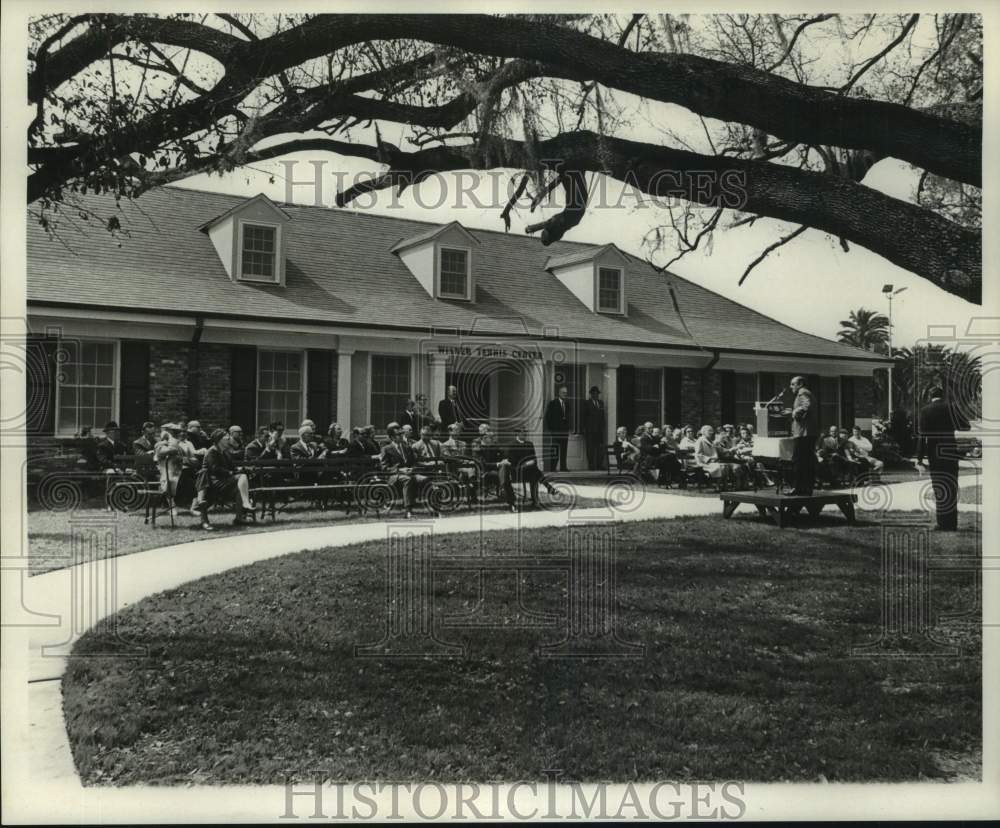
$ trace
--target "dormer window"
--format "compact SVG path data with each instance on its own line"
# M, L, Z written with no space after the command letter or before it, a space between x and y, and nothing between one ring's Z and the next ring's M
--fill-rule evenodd
M545 265L545 270L552 274L593 313L621 315L627 315L626 279L625 274L629 259L613 243L596 248L592 247L549 258Z
M274 225L267 225L245 222L241 222L240 268L239 266L240 279L255 281L276 282L278 239L280 228Z
M272 202L265 195L261 194L237 204L222 214L201 225L199 229L208 236L229 279L235 282L284 286L286 273L285 261L291 216Z
M622 270L617 268L600 267L598 273L598 287L597 308L599 312L619 314L623 313L622 302L623 293L622 288Z
M475 275L473 269L473 251L479 241L456 221L446 225L433 227L419 234L401 239L391 248L429 296L435 299L474 301L476 293Z
M438 293L440 298L458 299L469 300L470 272L470 259L469 250L463 249L440 247Z

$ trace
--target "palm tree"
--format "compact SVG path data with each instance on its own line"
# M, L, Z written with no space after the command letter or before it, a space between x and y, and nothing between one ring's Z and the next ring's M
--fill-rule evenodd
M838 333L839 341L868 351L885 350L889 339L889 321L885 315L865 308L860 308L855 311L850 311L849 319L840 321L842 328Z

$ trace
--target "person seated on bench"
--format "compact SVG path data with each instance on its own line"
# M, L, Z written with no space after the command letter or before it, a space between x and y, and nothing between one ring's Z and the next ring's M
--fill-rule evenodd
M527 439L526 431L523 425L516 425L514 431L514 441L506 448L505 459L510 463L506 492L508 505L513 507L515 503L512 481L528 483L531 506L537 508L539 504L538 496L539 484L545 485L550 495L555 493L554 487L546 479L539 465L534 443Z
M846 428L840 428L837 435L838 441L838 454L842 460L848 484L852 484L863 472L867 470L867 465L862 462L860 457L855 452L853 446L850 442L849 438L849 434Z
M687 451L693 453L697 445L697 440L693 426L688 425L683 428L681 437L678 443L678 448L683 451Z
M640 448L629 439L627 427L619 426L616 430L616 438L612 446L619 472L633 469L640 454Z
M770 487L775 485L775 481L770 477L762 463L756 460L753 454L753 433L747 424L739 426L739 434L732 451L734 461L743 465L748 479L753 479L758 486Z
M659 450L657 466L658 475L657 482L662 486L669 488L673 480L680 478L683 485L682 465L677 455L678 444L674 437L674 428L669 424L664 424L659 436Z
M132 454L137 455L152 455L155 451L158 440L157 433L157 429L154 423L150 421L145 421L142 426L142 435L132 443Z
M838 436L838 427L832 424L825 434L818 439L816 449L817 467L816 474L820 483L830 486L836 486L842 483L847 472L846 459L842 454Z
M247 444L244 450L244 461L252 461L261 459L267 449L269 434L267 426L260 426L257 431L256 437Z
M289 451L290 458L294 460L306 460L319 459L323 457L325 453L325 448L321 449L316 445L314 430L311 426L304 425L300 427L298 441L293 444Z
M246 523L246 516L253 513L253 506L249 498L249 482L246 474L236 472L235 459L220 445L226 436L224 429L215 429L210 436L210 446L206 452L203 465L206 488L206 496L198 505L202 528L209 531L213 528L208 520L207 514L210 501L232 503L237 510L233 525L242 525Z
M733 451L737 441L734 426L730 424L726 424L721 427L714 441L720 460L728 462L735 462Z
M428 424L423 424L420 429L420 439L410 444L416 458L417 467L431 471L436 471L441 467L442 453L442 447L439 441L432 439L432 427Z
M241 426L233 424L229 427L227 435L222 441L221 446L226 452L232 455L235 460L239 461L244 459L245 453L245 447L243 433Z
M347 452L349 441L343 437L343 430L340 424L335 422L329 426L328 433L323 441L327 457L344 456Z
M106 473L112 473L117 470L114 457L129 454L128 447L119 439L120 433L118 425L115 421L109 421L104 427L104 437L96 444L96 459L100 470Z
M873 446L870 440L864 436L860 427L855 425L852 430L852 435L848 440L853 452L855 459L866 469L876 474L880 474L884 468L884 462L872 456Z
M735 486L740 487L743 481L743 470L738 464L730 462L721 462L715 442L715 429L710 425L704 425L701 429L699 438L696 442L694 453L694 459L698 466L704 470L710 479L721 481L719 485L730 485L731 480Z
M441 451L447 471L458 478L462 484L468 487L469 497L469 502L474 504L477 500L477 478L475 462L471 461L468 445L461 437L464 427L460 421L448 425L449 438L441 444Z
M491 483L496 485L499 497L509 481L509 462L505 460L502 451L490 429L488 423L480 423L478 430L479 436L472 442L472 454L476 461L482 481L482 488L485 492Z
M429 482L428 477L417 473L414 468L416 464L416 457L410 445L406 442L401 428L395 422L386 427L389 441L382 450L380 460L383 468L390 473L388 483L395 488L401 489L406 518L412 518L412 511L418 491L422 490Z
M196 492L194 502L198 504L199 492L195 486L195 473L200 464L197 452L178 423L169 422L162 425L162 430L168 434L167 439L159 443L154 453L158 465L160 489L173 501L183 488L195 488ZM172 505L172 513L176 515L176 509Z

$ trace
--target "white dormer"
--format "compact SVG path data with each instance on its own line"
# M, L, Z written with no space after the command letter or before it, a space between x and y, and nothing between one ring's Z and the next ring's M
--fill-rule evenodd
M432 298L473 302L475 295L475 272L473 266L473 249L480 243L456 221L447 225L433 228L426 232L397 242L390 250L397 255Z
M209 236L231 281L268 285L284 285L287 229L290 216L263 194L259 194L206 223L199 228Z
M590 310L596 313L618 315L627 315L626 282L625 276L628 259L613 243L602 247L585 249L579 252L548 258L544 268L551 273Z

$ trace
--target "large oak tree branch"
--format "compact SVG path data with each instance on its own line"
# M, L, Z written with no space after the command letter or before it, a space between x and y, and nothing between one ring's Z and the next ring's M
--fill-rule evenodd
M555 23L512 17L449 15L321 15L260 41L248 42L202 25L202 31L184 31L195 24L175 20L158 35L152 30L168 21L150 18L128 18L130 26L148 29L142 36L204 51L224 63L228 74L269 77L298 64L355 43L384 39L411 39L456 47L476 53L544 62L551 77L596 82L652 100L679 104L703 116L744 123L787 141L870 150L880 157L893 156L948 178L977 185L981 183L981 128L893 103L848 97L794 82L747 66L732 64L688 54L637 53ZM67 44L47 60L45 84L67 79L101 54L95 41L109 38L88 32Z
M365 192L425 178L431 172L448 172L489 166L531 169L535 163L555 172L565 169L600 172L661 199L680 198L708 206L732 208L806 225L852 241L925 278L948 291L973 302L981 302L981 240L978 232L966 229L934 213L843 178L771 163L704 155L671 148L602 136L586 131L564 134L537 144L530 152L522 142L493 137L492 153L479 153L471 146L438 146L408 153L385 143L380 149L346 142L312 142L308 148L383 160L390 166L385 175L366 185ZM281 156L300 146L279 145L251 155L250 159Z

